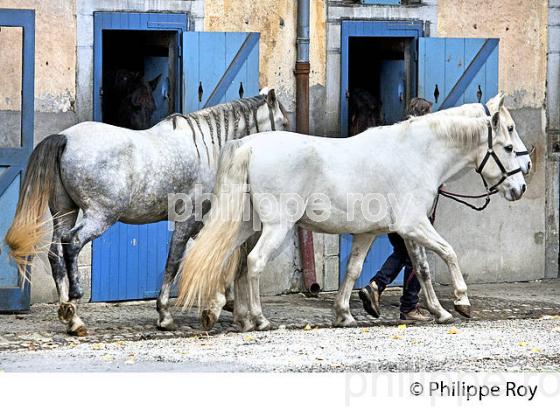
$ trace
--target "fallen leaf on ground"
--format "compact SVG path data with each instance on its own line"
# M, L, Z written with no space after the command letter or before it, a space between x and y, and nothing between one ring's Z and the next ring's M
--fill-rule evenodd
M540 353L541 351L541 349L539 348L535 348L537 347L533 348L532 347L531 352L536 353Z
M450 328L447 333L450 334L458 334L459 332L457 328L453 326L453 327Z
M391 339L398 340L402 339L402 336L397 334L394 335L393 336L392 334Z
M522 341L518 343L518 346L523 347L525 347L529 344L526 342Z
M107 355L102 356L102 360L106 362L112 362L114 358L112 355L107 354Z
M250 335L245 335L244 338L245 341L252 341L255 339Z
M96 343L92 344L92 349L95 350L100 350L105 348L105 344L103 343Z
M369 329L367 328L362 328L362 333L368 333L369 331Z
M398 327L398 329L405 330L407 327L407 325L405 324L399 324Z
M306 324L306 327L305 325L304 330L308 331L313 329L312 328L310 325L311 324Z

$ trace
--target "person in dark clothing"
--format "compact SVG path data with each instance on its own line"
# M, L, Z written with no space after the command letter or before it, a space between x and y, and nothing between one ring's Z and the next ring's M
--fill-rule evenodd
M418 302L418 295L421 288L420 284L415 274L403 239L397 233L389 233L388 238L393 247L393 253L389 256L376 275L371 279L370 284L360 290L359 295L365 309L368 313L376 318L380 316L380 298L382 293L389 284L393 282L404 267L404 273L403 292L400 302L400 319L408 321L430 321L430 317L422 313L417 306ZM422 98L413 98L410 102L408 112L412 116L417 116L424 115L432 111L432 103Z

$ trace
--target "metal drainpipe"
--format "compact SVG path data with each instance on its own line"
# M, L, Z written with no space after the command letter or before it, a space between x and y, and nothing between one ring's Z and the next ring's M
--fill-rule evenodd
M298 0L297 43L297 57L295 69L296 83L296 132L304 134L309 134L309 75L310 71L309 54L309 38L310 4L309 0ZM317 295L321 289L316 279L313 240L312 232L298 227L299 242L303 269L304 285L308 292L313 295Z

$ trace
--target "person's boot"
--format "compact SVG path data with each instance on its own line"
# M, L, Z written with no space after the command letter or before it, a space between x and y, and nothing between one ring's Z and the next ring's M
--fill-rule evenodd
M418 307L415 307L414 309L408 312L401 312L400 315L400 320L410 322L425 322L430 321L433 319L429 316L423 314Z
M380 314L380 302L379 304L380 297L380 293L377 285L374 280L370 284L363 288L359 292L359 296L363 303L363 307L367 313L376 318L379 318Z

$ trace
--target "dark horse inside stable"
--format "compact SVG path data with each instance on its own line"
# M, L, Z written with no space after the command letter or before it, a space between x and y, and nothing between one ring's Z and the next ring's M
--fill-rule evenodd
M152 80L146 81L141 73L123 69L119 69L109 73L104 83L103 94L104 120L105 123L135 130L141 130L149 128L153 125L152 115L156 109L153 93L156 88L161 77L161 74Z

